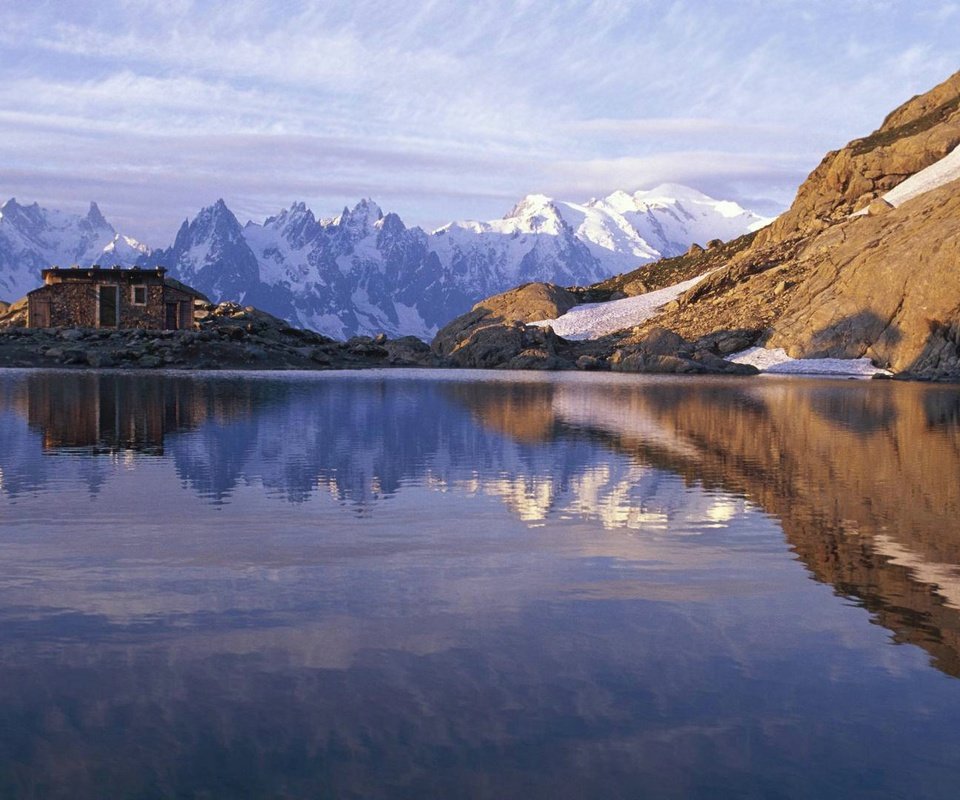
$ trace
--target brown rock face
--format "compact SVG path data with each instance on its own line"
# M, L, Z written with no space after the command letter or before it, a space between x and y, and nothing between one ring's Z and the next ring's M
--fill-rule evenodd
M799 285L780 319L774 325L769 345L784 347L795 356L857 357L866 355L896 371L914 371L930 344L938 338L949 342L960 316L960 238L956 229L960 213L960 185L954 183L929 192L880 217L860 217L835 227L816 238L797 259L810 264L809 277ZM938 364L942 371L960 372L960 353L953 338L953 353L943 352Z
M648 325L666 326L690 340L735 330L755 331L768 346L785 348L793 357L866 357L901 374L931 379L960 379L960 237L956 228L960 212L960 180L944 185L893 208L880 195L960 146L960 72L930 92L913 99L893 112L877 132L827 156L801 187L791 209L719 268ZM859 208L869 209L867 214L851 216Z

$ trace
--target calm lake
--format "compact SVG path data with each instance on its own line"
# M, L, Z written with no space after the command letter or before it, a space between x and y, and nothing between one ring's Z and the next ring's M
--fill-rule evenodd
M960 772L960 388L889 382L760 378L735 380L405 371L287 375L159 375L0 371L0 798L956 798Z

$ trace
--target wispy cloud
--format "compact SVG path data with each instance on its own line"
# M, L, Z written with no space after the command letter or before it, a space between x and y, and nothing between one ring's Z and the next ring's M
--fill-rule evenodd
M817 0L767 2L578 0L560 3L526 0L463 4L440 0L411 4L236 0L227 14L220 5L182 0L160 4L129 0L105 0L99 4L25 3L7 8L0 34L0 193L40 199L50 206L84 204L93 197L133 234L164 243L182 217L222 194L241 213L258 213L302 197L326 214L365 193L390 204L409 222L431 224L455 217L499 215L526 191L546 191L572 198L673 179L702 189L789 201L797 184L824 152L872 129L895 104L941 80L960 63L960 46L946 21L955 16L957 3L929 3L917 11L897 2L878 13L876 3Z

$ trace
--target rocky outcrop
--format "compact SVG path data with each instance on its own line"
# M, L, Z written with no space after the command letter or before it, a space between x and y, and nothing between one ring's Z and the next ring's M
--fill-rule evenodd
M866 207L877 197L890 190L910 176L945 156L960 143L960 72L925 94L911 99L889 114L879 129L869 136L851 142L841 150L828 153L800 188L791 208L758 236L758 245L763 245L814 233L831 224L842 220L852 212Z
M661 374L709 374L748 375L757 374L758 370L753 366L734 363L724 359L706 345L696 344L687 341L671 330L660 327L655 327L646 332L643 338L630 345L615 350L608 360L612 371Z
M555 285L543 283L530 283L491 297L475 305L468 313L453 320L439 331L431 346L436 355L448 358L457 366L470 367L488 367L503 366L516 359L527 367L543 365L547 368L557 368L556 345L559 340L549 328L544 329L524 324L533 321L556 318L577 304L577 298L573 293Z
M898 372L960 373L960 349L956 346L960 325L960 238L956 234L960 208L960 187L949 183L881 216L858 217L822 233L796 258L807 277L795 289L781 317L775 322L768 344L786 348L791 355L857 357L867 354L878 364Z
M471 311L451 321L439 331L433 342L433 349L441 355L452 354L463 342L467 335L479 328L495 324L512 322L523 323L556 318L577 304L577 297L569 291L553 284L541 283L528 283L503 293L488 298L474 305Z
M755 374L757 369L725 361L715 347L690 343L670 330L658 328L646 333L643 338L624 347L617 347L618 337L609 337L600 342L569 342L556 335L549 326L528 326L527 322L556 318L574 306L577 301L576 293L548 284L527 284L516 289L487 299L440 331L431 346L434 352L455 367L558 370L563 369L598 370L644 373L710 374Z
M0 304L0 331L6 328L21 327L27 325L27 298L25 297L12 303L4 303Z

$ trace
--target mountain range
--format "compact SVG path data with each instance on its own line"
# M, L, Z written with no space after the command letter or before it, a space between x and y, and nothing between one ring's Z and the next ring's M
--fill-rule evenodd
M332 218L319 219L301 202L261 222L242 225L222 199L200 211L192 220L184 220L170 247L154 249L116 232L93 203L85 216L71 215L9 200L0 207L0 299L15 300L38 285L40 269L52 265L165 266L171 275L205 292L213 301L230 300L251 304L296 324L338 338L382 332L431 338L440 327L484 297L520 283L543 280L565 285L590 283L684 251L694 242L733 238L770 221L730 201L718 200L684 186L668 184L631 194L621 191L583 203L558 201L537 193L526 196L501 219L488 222L453 222L432 232L406 226L396 213L386 213L368 198Z

